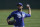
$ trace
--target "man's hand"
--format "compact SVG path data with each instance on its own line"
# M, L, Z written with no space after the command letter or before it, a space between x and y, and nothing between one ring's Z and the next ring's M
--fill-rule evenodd
M30 6L29 4L26 5L28 9Z

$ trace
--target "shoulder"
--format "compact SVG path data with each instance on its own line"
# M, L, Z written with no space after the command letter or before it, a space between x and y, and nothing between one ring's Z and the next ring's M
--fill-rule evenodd
M17 12L18 11L15 11L11 12L11 14L13 14Z
M26 12L21 12L24 13L26 14Z
M22 13L26 13L24 12L22 11Z
M23 12L22 13L27 15L29 13Z
M16 13L18 11L14 11L11 13Z

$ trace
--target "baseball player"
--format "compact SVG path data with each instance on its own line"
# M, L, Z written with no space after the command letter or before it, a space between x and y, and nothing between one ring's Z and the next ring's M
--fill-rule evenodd
M24 23L24 18L29 17L31 17L31 10L30 5L27 5L27 7L29 10L28 9L28 14L22 11L23 5L22 3L18 3L17 6L18 10L17 10L13 12L8 16L7 21L9 25L13 24L14 26L15 27L24 27L25 26ZM14 21L10 21L11 16L12 17L14 17Z

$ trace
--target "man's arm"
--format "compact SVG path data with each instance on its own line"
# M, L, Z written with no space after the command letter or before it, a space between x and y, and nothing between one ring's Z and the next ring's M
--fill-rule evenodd
M26 12L25 17L31 17L31 9L29 5L27 4L28 11L28 15Z
M27 4L27 8L29 9L28 12L28 14L32 15L31 14L31 9L29 4Z
M9 15L7 19L7 22L9 22L11 17L13 16Z
M32 15L31 14L31 8L29 6L28 14Z
M8 23L10 20L10 18L14 16L14 12L13 12L8 16L7 21Z

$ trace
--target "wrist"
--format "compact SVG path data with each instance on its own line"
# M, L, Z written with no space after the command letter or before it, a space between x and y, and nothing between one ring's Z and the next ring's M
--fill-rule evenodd
M31 9L30 6L29 9Z

